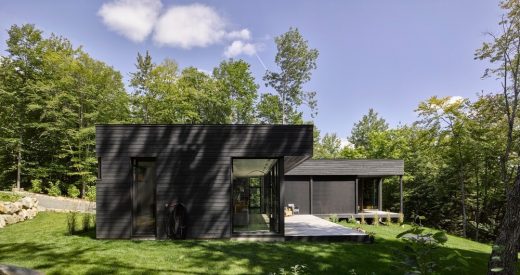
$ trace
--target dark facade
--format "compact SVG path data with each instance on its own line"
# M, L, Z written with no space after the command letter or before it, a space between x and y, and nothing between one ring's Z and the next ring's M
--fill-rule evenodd
M382 186L384 178L390 176L402 176L404 172L404 162L400 160L349 160L308 160L286 173L284 181L285 189L284 204L294 204L300 209L300 213L321 215L328 214L357 214L367 208L382 210Z
M230 238L232 234L232 222L233 204L232 200L233 170L233 159L262 158L268 160L275 160L276 164L267 170L265 178L284 174L305 160L312 156L313 132L312 125L118 125L97 125L96 130L96 151L100 166L97 187L97 197L96 234L97 238L132 238L143 233L159 239L166 238L165 228L166 204L173 202L180 202L187 208L187 238ZM271 196L279 201L275 212L283 213L284 189L283 176L276 182L270 178L268 182L276 194ZM153 199L154 203L150 203L143 207L136 207L141 197ZM279 229L279 233L283 235L283 215L274 223ZM137 219L144 227L136 229L135 224ZM149 188L144 188L138 183L146 183Z

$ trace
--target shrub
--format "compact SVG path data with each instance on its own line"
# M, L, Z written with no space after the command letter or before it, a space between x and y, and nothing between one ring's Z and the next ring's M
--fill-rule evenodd
M61 182L58 180L55 182L50 182L49 186L46 190L48 194L48 195L53 196L60 196L62 193L60 187Z
M334 222L332 223L337 223L339 222L339 218L338 218L337 214L331 214L329 217L329 221Z
M360 213L360 224L366 224L366 222L365 218L364 213Z
M38 179L34 179L32 180L31 181L31 186L30 191L36 193L41 193L42 191L42 180Z
M77 231L77 227L78 212L74 211L70 211L72 212L67 213L67 228L69 235L72 235L76 233Z
M390 212L387 211L386 216L385 224L387 225L391 225L392 224L391 215L390 217Z
M85 194L85 198L89 201L95 202L96 200L96 186L87 186L87 189Z
M379 226L379 216L378 212L375 212L373 218L372 225L377 226Z
M447 272L453 272L453 270L467 268L469 265L466 258L461 255L456 249L448 253L440 252L439 248L443 246L448 240L447 235L441 231L435 233L431 232L425 232L425 228L414 222L411 229L402 232L395 237L405 241L405 245L404 249L395 250L396 267L400 268L407 274L443 274ZM449 262L456 259L457 265L450 265Z
M279 269L279 273L269 273L272 275L278 275L276 274L285 275L302 275L306 274L306 273L305 269L308 268L304 265L301 265L297 264L295 265L290 267L289 270L285 270L285 268L281 268Z
M80 195L80 191L79 190L75 185L71 184L71 186L70 184L67 190L67 193L69 197L76 198Z
M93 229L95 225L95 218L94 214L86 212L88 213L82 213L82 231L85 232L89 231L92 227Z
M348 221L347 222L352 224L356 224L356 220L352 214L348 219Z

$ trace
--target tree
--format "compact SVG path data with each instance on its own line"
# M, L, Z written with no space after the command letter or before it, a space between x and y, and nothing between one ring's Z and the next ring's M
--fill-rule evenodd
M440 142L445 142L450 143L449 147L454 149L452 153L447 156L449 157L453 156L455 165L458 169L458 180L460 188L461 198L461 205L463 221L463 227L462 236L466 238L468 224L466 204L466 169L465 164L471 159L463 152L468 152L462 147L467 143L468 135L467 126L470 122L466 114L468 105L468 101L462 98L450 97L439 98L435 96L425 102L421 103L418 108L419 116L423 118L422 123L428 127L432 127L439 131L441 137Z
M338 137L336 133L331 134L327 133L323 137L319 143L318 147L313 156L313 158L318 159L335 159L340 157L341 149L341 141L339 137Z
M27 151L29 144L27 137L29 133L32 120L37 116L37 112L32 111L33 104L31 104L31 100L37 100L41 98L35 90L34 84L41 76L42 55L44 48L42 35L41 31L36 29L33 25L24 25L20 26L14 25L8 30L9 39L6 41L8 56L3 58L1 64L0 76L3 88L0 93L2 109L2 140L6 145L6 150L15 154L16 164L16 187L21 188L22 176L25 163L24 156Z
M258 96L257 91L259 86L255 82L255 80L250 70L250 65L246 62L242 60L233 60L231 59L227 61L222 61L218 67L213 70L213 77L216 79L218 88L221 92L226 92L230 100L231 110L231 122L242 124L254 123L255 121L254 103Z
M303 85L311 80L312 72L316 67L316 61L319 54L318 50L309 48L308 43L299 32L297 28L290 28L289 31L275 38L277 46L277 54L275 58L275 62L279 67L280 71L276 72L268 70L263 78L266 82L266 86L271 86L276 91L280 101L280 119L282 124L292 123L293 112L297 111L302 104L307 104L311 110L314 117L316 107L315 92L311 91L304 91Z
M150 55L147 50L144 57L139 53L137 54L137 58L135 66L137 71L131 74L130 86L134 88L134 92L132 94L132 110L134 119L139 122L149 123L149 95L150 91L149 89L151 73L155 66Z
M503 114L506 118L507 124L507 139L503 153L500 159L501 167L501 179L505 186L506 202L505 211L489 262L489 269L488 274L516 274L520 236L520 164L515 164L517 168L511 171L510 164L511 153L515 150L519 153L518 144L518 139L515 133L517 114L519 110L520 84L520 6L517 0L501 1L501 7L506 10L507 14L503 16L500 25L502 29L500 35L489 34L492 42L485 42L481 48L476 52L476 59L487 60L492 64L497 64L494 68L487 69L484 76L494 76L502 81ZM512 176L516 169L516 177Z
M370 108L368 114L363 116L359 122L355 123L350 136L348 139L356 148L366 148L368 145L368 138L370 133L375 132L379 132L388 130L388 125L384 119L379 117L377 112Z
M32 25L24 25L20 27L13 25L9 31L8 48L9 55L2 60L0 74L0 126L0 138L7 145L1 148L4 157L0 158L1 170L8 171L2 174L2 181L10 181L14 175L9 172L14 167L10 164L15 161L18 168L17 178L20 183L27 183L32 179L45 180L45 184L59 180L68 184L82 185L84 191L85 184L93 184L96 163L94 146L95 138L94 124L126 121L128 114L128 97L125 91L120 73L103 63L92 59L79 48L74 48L67 39L54 35L46 37Z

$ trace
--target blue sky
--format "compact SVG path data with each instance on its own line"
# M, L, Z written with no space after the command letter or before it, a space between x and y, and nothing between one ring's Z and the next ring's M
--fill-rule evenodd
M499 84L493 79L482 80L481 76L488 63L472 59L474 51L487 39L483 32L496 32L501 12L496 1L485 0L373 1L248 1L233 0L225 1L120 0L116 1L19 0L0 2L0 51L5 54L6 30L13 24L33 23L47 34L53 32L68 38L77 46L81 45L92 56L109 64L122 73L127 81L129 72L133 71L136 53L149 50L156 63L168 57L176 60L181 67L192 66L209 71L227 57L241 58L249 62L262 92L270 91L263 84L262 79L265 69L256 56L262 59L268 69L277 69L273 63L276 50L273 38L293 26L298 28L311 46L319 50L318 68L306 88L317 92L319 110L315 123L322 132L334 132L345 139L353 125L372 107L393 126L414 121L416 117L414 110L420 102L433 95L475 98L476 93L497 91Z

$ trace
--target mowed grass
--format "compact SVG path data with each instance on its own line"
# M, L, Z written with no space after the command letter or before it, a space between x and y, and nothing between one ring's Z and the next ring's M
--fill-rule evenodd
M398 226L376 226L365 225L361 227L376 233L376 244L299 242L280 242L276 243L254 242L238 242L226 240L148 241L114 240L95 240L93 231L78 235L70 236L66 234L66 213L41 212L35 219L12 225L0 230L0 263L16 265L40 270L48 274L239 274L267 274L299 264L307 265L307 274L346 274L353 269L359 274L395 274L396 270L392 268L392 257L394 250L402 248L403 243L394 236L405 229ZM450 236L446 249L456 249L467 257L471 257L469 269L463 272L457 271L452 274L485 274L490 246Z

